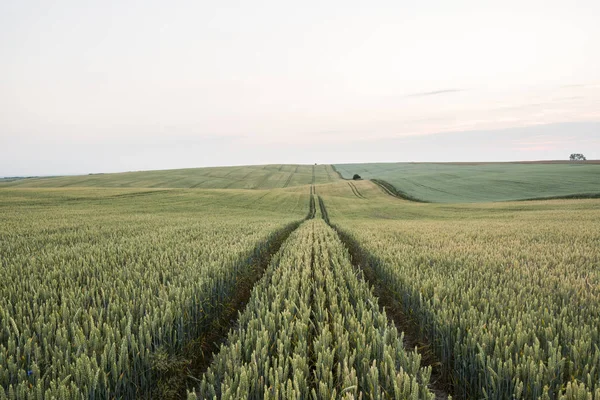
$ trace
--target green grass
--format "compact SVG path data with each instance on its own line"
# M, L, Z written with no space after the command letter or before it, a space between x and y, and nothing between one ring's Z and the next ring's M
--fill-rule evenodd
M130 172L103 174L94 174L78 176L65 176L38 178L30 178L0 181L0 188L7 187L37 187L41 188L72 187L120 187L143 188L192 188L215 189L267 189L291 187L312 184L314 168L314 183L325 183L340 179L330 165L297 165L283 164L274 165L219 167Z
M511 163L465 164L406 163L373 163L371 164L338 164L334 166L347 180L357 173L364 179L380 179L388 182L408 196L425 201L447 203L505 201L570 196L600 196L600 164L586 164L574 163L570 164L540 163L529 164Z

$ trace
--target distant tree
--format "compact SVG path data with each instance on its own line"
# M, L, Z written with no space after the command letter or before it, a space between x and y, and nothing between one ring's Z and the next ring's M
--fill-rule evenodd
M570 156L570 160L573 161L586 161L586 159L584 155L579 153L572 153Z
M355 174L354 174L352 179L355 180L360 180L363 179L359 176L361 175Z

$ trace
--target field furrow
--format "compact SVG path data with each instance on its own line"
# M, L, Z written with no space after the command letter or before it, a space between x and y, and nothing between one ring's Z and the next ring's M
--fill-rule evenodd
M348 184L351 189L353 193L357 198L364 199L364 196L363 196L352 182L348 182Z
M360 398L431 399L435 397L428 389L431 368L421 368L419 354L404 349L402 336L379 309L377 300L364 280L360 279L350 261L348 252L335 233L321 218L306 221L284 244L253 293L247 306L234 330L195 390L188 398L258 399L295 398Z
M290 173L290 174L286 180L285 184L283 185L283 189L284 188L288 187L291 181L294 176L294 172Z
M118 190L98 192L78 190L46 190L43 194L26 190L2 192L2 227L0 231L0 294L0 398L53 398L68 399L95 398L168 398L185 389L186 373L202 366L201 348L210 353L220 332L225 332L270 257L301 218L293 208L300 196L308 204L307 194L285 193L271 200L263 199L260 205L270 204L275 207L266 212L251 205L241 205L238 192L159 191L148 193ZM258 191L242 196L249 200L264 195ZM275 212L280 206L284 213Z
M420 346L425 346L424 360L439 360L441 369L433 372L433 381L439 380L455 398L468 399L600 399L598 318L600 314L599 229L600 215L597 202L591 200L524 203L472 206L448 206L395 201L382 198L362 207L349 190L346 198L340 197L337 189L334 196L321 190L320 198L328 203L328 214L351 251L354 261L359 263L385 303L395 302L400 306L399 317L407 321L404 331Z

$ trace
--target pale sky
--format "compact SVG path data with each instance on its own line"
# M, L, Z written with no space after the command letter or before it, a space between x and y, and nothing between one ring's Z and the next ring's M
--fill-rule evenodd
M0 176L67 174L239 164L404 161L459 161L565 159L572 152L582 152L589 158L600 158L600 0L406 1L167 1L0 0Z

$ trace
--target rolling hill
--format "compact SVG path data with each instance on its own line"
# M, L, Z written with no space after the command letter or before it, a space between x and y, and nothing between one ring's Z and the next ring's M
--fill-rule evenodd
M0 187L35 187L39 188L64 187L119 187L142 188L192 188L215 189L269 189L311 184L331 182L340 179L330 165L300 165L283 164L279 165L244 166L199 168L96 174L77 176L68 176L29 178L0 182Z
M360 164L337 164L333 167L346 179L350 179L354 174L358 174L364 179L379 179L388 182L401 192L411 197L425 201L446 203L502 201L542 198L572 197L592 197L600 195L600 164L589 162L584 163L537 162L533 163L382 163Z

